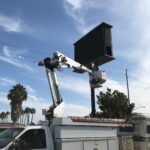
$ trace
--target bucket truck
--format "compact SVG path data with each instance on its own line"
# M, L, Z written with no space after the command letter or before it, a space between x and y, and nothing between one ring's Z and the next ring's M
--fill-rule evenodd
M98 71L94 71L84 66L64 55L59 52L55 52L52 58L48 57L41 61L37 65L45 67L46 72L51 93L53 103L50 109L47 113L50 119L50 125L46 122L42 122L36 126L14 127L10 128L6 130L0 134L0 149L5 150L27 150L31 149L40 150L118 150L117 127L123 122L120 120L95 119L90 117L84 118L74 118L76 117L68 118L63 118L61 117L64 107L63 100L60 93L58 84L56 76L56 71L66 67L72 68L74 72L81 73L88 72L90 79L90 85L96 87L101 86L106 80L106 76L105 72Z

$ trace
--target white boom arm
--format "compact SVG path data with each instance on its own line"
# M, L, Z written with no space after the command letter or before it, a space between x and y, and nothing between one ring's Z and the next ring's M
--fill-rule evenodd
M54 53L54 57L58 57L59 58L59 62L62 67L63 67L64 64L64 68L66 65L66 67L73 68L75 72L80 73L88 72L91 73L92 71L88 68L75 61L61 53L57 51L57 52Z
M52 116L56 115L52 113L57 112L54 110L57 110L56 107L61 104L63 100L62 99L59 91L58 84L55 72L56 69L64 68L66 67L75 69L74 70L74 72L81 73L88 72L90 77L90 84L92 88L102 87L100 85L106 81L106 74L105 72L97 71L93 71L77 62L71 59L63 54L57 51L53 53L53 57L52 58L48 57L38 63L39 66L45 66L47 76L51 93L53 102L53 106L51 107L52 111L51 114Z

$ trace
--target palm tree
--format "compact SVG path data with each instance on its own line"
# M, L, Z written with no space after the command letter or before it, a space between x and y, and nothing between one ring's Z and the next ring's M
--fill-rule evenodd
M8 117L10 114L10 112L8 111L5 113L6 117L5 118L7 123Z
M15 84L17 85L13 86L12 90L11 88L7 96L8 98L9 101L10 99L11 111L11 118L14 124L17 122L20 116L22 108L22 102L26 100L27 98L27 93L26 88L22 87L24 86L20 84Z
M20 123L23 124L24 118L24 110L22 108L19 120Z
M1 121L3 122L5 118L6 114L5 116L5 112L1 112L0 115Z
M26 107L24 111L24 113L26 114L27 122L27 126L29 123L31 110L29 107ZM24 124L25 124L25 123L24 122Z
M2 123L2 113L0 113L0 119Z
M33 121L33 116L36 112L35 108L31 108L31 116L32 114L31 121L31 125Z

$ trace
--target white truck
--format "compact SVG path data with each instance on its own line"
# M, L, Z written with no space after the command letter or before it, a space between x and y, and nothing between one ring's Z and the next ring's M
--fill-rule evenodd
M56 77L55 70L63 67L67 67L72 68L77 72L81 73L84 72L88 72L90 76L90 83L93 89L95 86L96 88L101 86L101 84L105 82L106 78L105 72L93 72L88 68L80 64L58 52L55 52L53 58L45 58L44 61L39 61L39 65L45 67L48 80L52 97L53 103L46 115L50 121L49 125L42 125L44 124L33 126L19 127L15 127L9 128L0 134L0 149L5 150L25 150L32 149L37 150L35 149L42 150L118 150L118 146L117 129L118 123L112 121L107 124L107 120L99 120L92 118L83 119L79 118L80 119L70 118L60 118L63 110L63 99L61 98Z
M3 150L27 150L31 149L36 150L118 150L118 146L117 129L118 123L109 123L105 121L107 120L102 120L87 118L88 119L83 118L79 118L75 119L71 118L56 118L54 119L53 119L50 126L46 125L27 126L25 127L16 127L10 128L6 130L0 134L0 149Z

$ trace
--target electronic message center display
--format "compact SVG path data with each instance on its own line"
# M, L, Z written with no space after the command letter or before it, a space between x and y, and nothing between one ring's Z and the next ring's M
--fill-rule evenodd
M80 39L76 42L74 44L75 57L75 61L79 62L79 63L88 67L90 67L91 63L93 63L93 62L98 66L110 61L114 59L113 57L112 42L111 30L112 26L108 24L103 22Z

